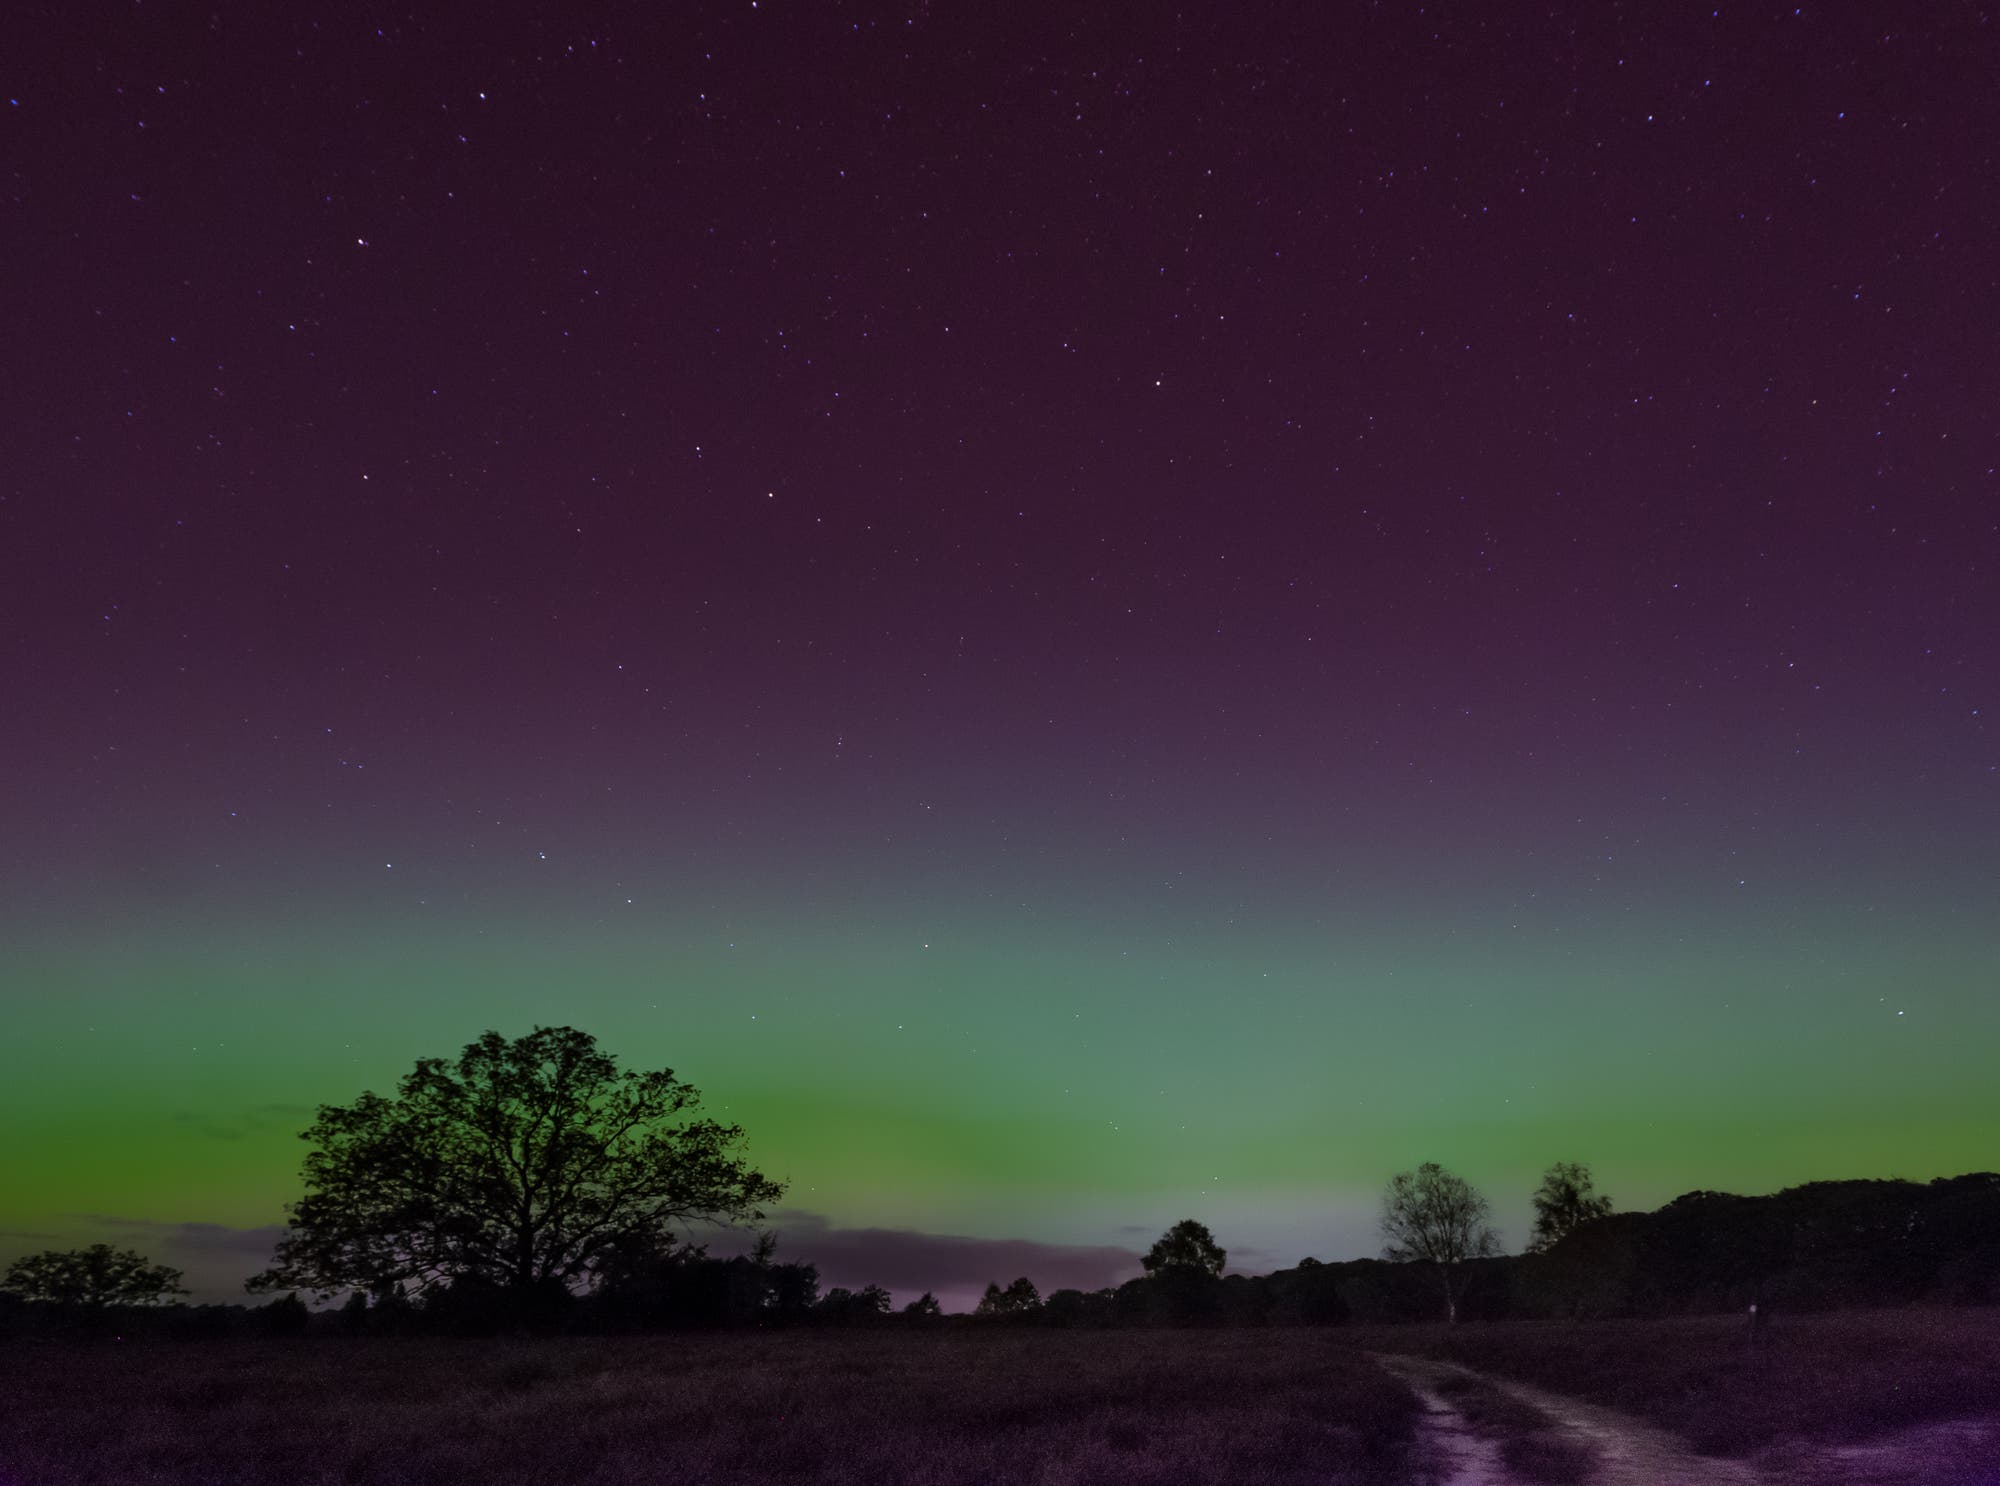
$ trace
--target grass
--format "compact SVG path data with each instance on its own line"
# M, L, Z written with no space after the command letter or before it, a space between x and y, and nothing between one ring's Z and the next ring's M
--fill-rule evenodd
M1431 1327L1370 1328L1356 1336L1372 1348L1440 1357L1632 1413L1680 1435L1702 1453L1741 1456L1803 1442L1819 1446L1855 1445L1948 1419L2000 1415L2000 1314L1982 1309L1913 1309L1779 1316L1753 1352L1741 1319L1731 1316L1585 1322L1503 1322Z
M0 1486L73 1486L101 1482L235 1486L469 1482L597 1486L808 1481L873 1485L1192 1486L1209 1482L1375 1486L1412 1479L1417 1406L1412 1394L1361 1356L1363 1349L1429 1354L1622 1410L1674 1432L1705 1453L1754 1456L1776 1467L1949 1420L2000 1416L2000 1313L1910 1310L1782 1316L1753 1353L1735 1317L1314 1330L1072 1332L945 1327L930 1331L503 1340L340 1338L230 1342L16 1343L0 1347ZM1450 1402L1498 1440L1518 1477L1550 1486L1589 1479L1590 1447L1496 1390L1452 1383ZM1961 1479L1937 1466L1943 1435L1900 1446L1903 1457L1932 1462L1921 1486ZM1877 1459L1839 1479L1903 1481ZM1966 1459L1992 1447L1967 1437Z
M971 1483L1114 1486L1252 1481L1277 1486L1407 1480L1417 1407L1413 1394L1360 1357L1341 1332L973 1332L954 1328L934 1335L774 1335L477 1341L412 1339L12 1346L0 1351L0 1482L76 1486L86 1482L223 1483L546 1483L564 1486L806 1481L874 1486L967 1486Z

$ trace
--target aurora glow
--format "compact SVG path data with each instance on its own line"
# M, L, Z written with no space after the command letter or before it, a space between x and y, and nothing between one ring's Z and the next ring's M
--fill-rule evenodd
M422 29L137 18L115 38L42 15L0 129L29 172L16 319L38 365L5 410L6 689L0 1259L121 1220L220 1294L294 1190L303 1117L493 1028L577 1024L629 1063L672 1066L747 1130L806 1234L856 1227L1137 1250L1176 1218L1200 1217L1246 1270L1373 1251L1376 1193L1392 1170L1438 1159L1490 1191L1513 1244L1547 1162L1585 1159L1620 1205L1866 1174L1927 1178L1996 1164L2000 928L2000 498L1995 284L1969 202L1995 185L1960 18L1885 38L1868 19L1677 16L1643 34L1545 19L1448 31L1417 14L1277 37L1217 15L1112 28L1053 8L1009 32L944 3L893 18L767 8L591 27L527 7Z

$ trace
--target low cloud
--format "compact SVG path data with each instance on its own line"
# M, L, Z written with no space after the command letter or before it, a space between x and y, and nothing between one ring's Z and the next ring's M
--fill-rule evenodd
M170 1252L184 1255L253 1254L261 1260L268 1257L285 1226L276 1224L243 1229L202 1221L168 1221L94 1214L75 1214L74 1221L124 1237L116 1241L137 1243L145 1240L158 1248L163 1259Z
M70 1236L41 1246L67 1248L98 1241L136 1250L154 1261L182 1270L190 1302L245 1302L243 1284L248 1275L267 1267L285 1225L275 1224L244 1228L204 1221L175 1221L102 1214L66 1214L62 1220L71 1230Z
M879 1284L903 1301L929 1290L948 1310L972 1308L990 1282L1007 1283L1019 1276L1029 1277L1044 1295L1061 1288L1094 1290L1116 1285L1141 1273L1140 1253L1121 1246L1051 1244L1033 1240L930 1233L911 1229L838 1226L822 1214L792 1209L775 1214L767 1226L778 1235L777 1259L814 1263L825 1287ZM732 1234L711 1244L711 1251L719 1254L747 1247L749 1236Z
M47 1230L13 1229L0 1229L0 1246L5 1246L9 1251L24 1244L46 1242L52 1244L60 1240L63 1235Z
M1238 1243L1224 1246L1229 1259L1226 1273L1263 1274L1278 1268L1285 1267L1291 1262L1275 1251L1254 1245Z

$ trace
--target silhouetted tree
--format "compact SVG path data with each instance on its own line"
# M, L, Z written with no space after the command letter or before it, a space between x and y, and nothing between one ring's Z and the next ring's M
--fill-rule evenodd
M310 1313L303 1301L295 1293L287 1293L274 1299L254 1313L260 1330L271 1336L289 1336L305 1333L310 1323Z
M481 1275L462 1275L447 1284L432 1287L421 1296L420 1329L469 1336L488 1336L515 1329L549 1330L561 1322L574 1298L557 1280L549 1279L527 1286L499 1284Z
M621 1244L608 1251L580 1320L586 1325L599 1324L615 1329L739 1328L789 1324L803 1319L819 1303L817 1273L813 1266L773 1263L775 1236L766 1234L748 1256L711 1258L703 1245L686 1244L659 1250L640 1242Z
M979 1316L1006 1317L1023 1316L1037 1311L1041 1304L1038 1290L1027 1277L1019 1277L1003 1290L996 1282L989 1284L974 1313Z
M1652 1213L1614 1213L1581 1224L1544 1253L1522 1256L1517 1296L1540 1314L1652 1314L1731 1310L1743 1315L1753 1301L1765 1316L1774 1305L1787 1310L2000 1298L1985 1276L2000 1278L2000 1174L1972 1173L1925 1184L1896 1180L1817 1181L1758 1198L1708 1191L1687 1192Z
M942 1315L941 1305L931 1292L926 1291L923 1295L903 1306L902 1315L921 1318L938 1317Z
M1336 1324L1348 1319L1348 1308L1339 1293L1340 1274L1335 1269L1307 1256L1294 1270L1278 1272L1263 1278L1270 1295L1268 1317L1273 1323L1283 1325L1319 1325Z
M1642 1308L1658 1310L1738 1309L1758 1298L1769 1276L1786 1266L1790 1235L1778 1220L1774 1201L1704 1190L1682 1194L1649 1216L1634 1284Z
M151 1263L144 1255L99 1243L80 1250L44 1252L16 1259L8 1269L0 1288L24 1299L99 1310L112 1305L148 1306L165 1303L172 1296L184 1294L181 1270Z
M1532 1200L1536 1216L1528 1248L1531 1253L1543 1253L1584 1223L1609 1215L1613 1209L1611 1198L1595 1192L1590 1168L1584 1164L1558 1161L1545 1172Z
M1057 1288L1047 1296L1043 1309L1043 1319L1050 1325L1061 1327L1075 1327L1093 1324L1093 1297L1077 1288Z
M372 1332L403 1334L417 1329L418 1313L409 1293L400 1282L389 1281L372 1287L369 1294L368 1329Z
M1498 1253L1498 1238L1489 1224L1490 1205L1469 1183L1434 1163L1423 1163L1415 1172L1396 1173L1385 1192L1381 1225L1385 1240L1384 1258L1397 1262L1421 1262L1434 1267L1443 1282L1447 1320L1455 1324L1458 1315L1460 1268L1469 1260Z
M809 1263L773 1264L769 1271L771 1285L770 1318L776 1324L786 1324L797 1321L808 1314L817 1303L819 1291L819 1279L816 1266Z
M337 1312L337 1323L341 1331L358 1334L368 1329L369 1298L365 1292L357 1289L351 1292Z
M891 1295L879 1285L869 1284L857 1293L842 1287L833 1287L819 1302L815 1312L820 1319L841 1323L872 1320L889 1312L893 1301Z
M1209 1230L1200 1222L1190 1219L1177 1223L1158 1239L1141 1261L1146 1273L1156 1275L1166 1270L1179 1268L1195 1270L1212 1277L1220 1277L1226 1262L1226 1251L1217 1244Z
M1632 1213L1612 1213L1578 1226L1546 1250L1522 1256L1516 1278L1517 1298L1525 1314L1564 1315L1573 1319L1620 1314L1630 1307L1648 1215Z
M1112 1319L1118 1326L1142 1326L1152 1324L1155 1316L1157 1287L1150 1276L1140 1276L1128 1280L1111 1290L1109 1308Z
M622 1072L590 1035L567 1027L541 1027L511 1042L492 1031L466 1046L457 1061L422 1058L390 1099L366 1091L352 1106L323 1106L303 1138L315 1147L304 1163L305 1196L295 1204L273 1268L247 1282L251 1291L301 1287L324 1296L351 1287L409 1286L419 1293L467 1278L523 1293L586 1283L612 1245L635 1241L666 1245L672 1224L695 1218L755 1219L784 1189L750 1167L739 1154L741 1127L686 1117L699 1107L699 1093L666 1070Z
M1214 1299L1201 1319L1232 1327L1261 1327L1271 1323L1274 1299L1272 1287L1258 1279L1238 1274L1224 1277L1202 1276L1201 1283Z
M1914 1224L1913 1238L1930 1254L1933 1263L1932 1290L1936 1298L1960 1304L1985 1304L2000 1298L2000 1177L1990 1173L1977 1173L1955 1178L1934 1179L1927 1188L1924 1216Z

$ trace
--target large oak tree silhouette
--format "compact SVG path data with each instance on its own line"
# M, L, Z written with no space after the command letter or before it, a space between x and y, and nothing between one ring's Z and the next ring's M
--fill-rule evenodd
M324 1297L351 1288L385 1295L468 1282L521 1294L586 1286L608 1254L670 1244L672 1227L692 1219L758 1220L784 1188L750 1167L740 1153L742 1127L694 1117L701 1096L667 1070L622 1072L590 1035L569 1027L539 1027L512 1042L492 1030L466 1046L457 1060L421 1058L392 1098L365 1091L352 1106L323 1105L302 1138L314 1147L303 1164L306 1195L294 1205L272 1268L247 1282L250 1291L305 1289Z

